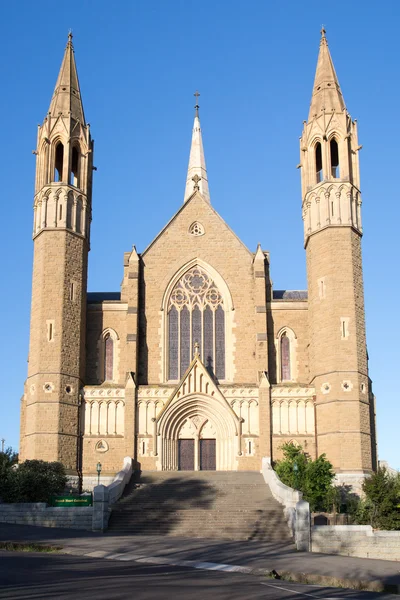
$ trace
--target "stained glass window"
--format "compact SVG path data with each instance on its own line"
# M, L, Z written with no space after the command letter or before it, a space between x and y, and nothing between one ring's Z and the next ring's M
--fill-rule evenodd
M202 354L202 314L198 306L196 305L193 310L192 315L192 357L195 352L195 345L198 344L198 350L200 357Z
M104 341L104 376L106 381L113 381L113 358L114 350L113 346L114 346L113 340L109 334L107 334Z
M204 313L204 359L203 357L204 364L209 372L212 374L214 367L214 343L213 341L214 337L213 333L214 329L213 320L213 312L209 306L206 306Z
M189 365L195 353L195 347L197 347L200 357L207 369L221 379L225 379L225 318L223 298L216 285L206 272L197 265L185 273L177 283L171 293L168 306L168 340L169 344L168 359L168 378L175 380L181 378Z
M178 379L178 352L179 348L178 341L178 312L174 305L172 306L169 314L169 379Z
M281 380L284 381L290 380L291 376L290 359L290 341L286 334L287 333L283 333L281 337L280 344L281 366Z
M191 348L190 341L190 314L188 309L185 305L181 311L180 318L180 371L182 376L188 367L191 361L190 348Z
M221 379L225 379L225 314L221 306L218 306L215 312L215 352L216 374L217 378Z

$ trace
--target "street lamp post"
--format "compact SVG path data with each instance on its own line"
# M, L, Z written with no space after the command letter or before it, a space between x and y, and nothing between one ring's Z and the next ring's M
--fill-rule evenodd
M98 462L96 468L98 476L98 485L100 485L100 476L102 468L102 466L100 462Z
M298 471L298 466L296 461L293 466L294 476L295 488L297 491L298 483L298 477L297 479Z

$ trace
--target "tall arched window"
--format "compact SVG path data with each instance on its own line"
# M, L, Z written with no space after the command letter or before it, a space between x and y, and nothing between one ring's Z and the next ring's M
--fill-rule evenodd
M195 266L184 274L174 287L171 293L168 304L168 379L173 380L180 379L188 367L196 351L208 370L219 379L225 379L225 315L223 298L215 283L201 267Z
M110 334L111 333L107 333L104 339L104 381L113 381L114 359L114 342Z
M54 182L62 182L63 172L64 150L63 143L59 142L56 147L55 151L54 174Z
M281 381L288 381L291 379L290 348L290 341L285 331L281 336L280 343L280 353L281 375Z
M75 187L79 187L79 158L80 158L78 149L75 145L72 149L71 162L71 170L70 174L69 183L75 186Z
M76 232L78 233L82 233L82 199L78 198L76 202L76 213L75 217L76 227Z
M339 161L339 153L338 144L335 138L332 138L330 142L330 148L331 170L331 174L333 178L339 178L340 176Z
M318 183L322 181L323 177L322 156L322 152L321 143L317 142L315 146L315 160L316 178L316 182Z
M73 197L73 193L69 192L67 197L66 208L66 227L70 229L72 229L73 225L72 219L73 211L73 201L74 203Z

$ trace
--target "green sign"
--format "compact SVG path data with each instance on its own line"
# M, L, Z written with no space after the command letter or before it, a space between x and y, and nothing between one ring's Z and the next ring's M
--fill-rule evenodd
M84 496L61 496L53 497L51 501L51 505L55 507L77 507L84 506L82 507L92 506L92 494Z

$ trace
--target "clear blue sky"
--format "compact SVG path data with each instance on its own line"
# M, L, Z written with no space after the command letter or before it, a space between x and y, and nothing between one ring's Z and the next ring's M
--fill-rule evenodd
M35 162L36 126L46 114L62 58L69 28L73 29L76 57L86 115L95 139L95 172L89 291L118 291L123 271L123 255L134 243L140 253L182 204L193 116L194 90L200 89L201 117L212 204L252 251L259 241L270 252L274 288L306 289L306 278L302 228L298 138L309 107L322 23L326 26L328 40L348 109L359 125L364 234L363 247L368 347L371 373L377 398L379 455L400 469L399 435L400 413L398 374L400 370L399 283L399 117L400 96L398 35L400 8L399 0L356 0L335 7L331 2L285 0L132 0L126 1L84 0L61 3L39 0L1 3L2 43L0 66L2 93L0 97L1 130L2 216L1 254L3 258L0 314L2 322L1 367L2 388L0 434L12 446L18 448L20 399L27 368L32 258L32 209Z

